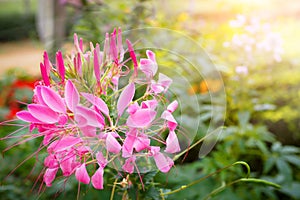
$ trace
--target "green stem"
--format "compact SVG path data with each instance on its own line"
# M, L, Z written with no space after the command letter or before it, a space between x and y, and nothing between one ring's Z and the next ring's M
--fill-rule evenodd
M116 178L114 182L111 194L110 200L113 200L116 186L117 182L118 179Z
M260 179L252 178L242 178L238 179L227 184L223 184L219 187L214 190L205 197L204 200L206 200L213 196L222 191L228 187L240 182L247 182L258 183L268 185L276 188L280 188L280 185L264 180Z
M242 165L246 166L247 170L247 174L246 177L249 177L250 173L250 168L248 164L246 162L242 161L239 161L232 164L218 170L203 177L190 183L186 185L184 185L177 189L169 192L163 193L161 193L161 196L164 196L176 193L183 190L196 184L210 177L223 171L233 166L238 165Z

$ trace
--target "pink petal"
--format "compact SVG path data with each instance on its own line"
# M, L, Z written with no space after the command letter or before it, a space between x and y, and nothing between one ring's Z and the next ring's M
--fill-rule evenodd
M99 167L97 171L94 174L91 179L92 184L95 189L103 189L103 175L104 173L103 168Z
M125 109L129 104L132 100L134 96L135 92L135 87L134 83L129 83L124 89L120 95L120 96L117 103L118 116L120 117L123 113Z
M161 118L167 120L168 126L168 128L172 131L176 129L177 125L177 123L173 116L170 112L166 110L166 111L163 112L161 116Z
M45 85L48 86L50 85L50 82L49 77L47 73L46 68L43 64L44 63L40 63L40 69L43 80Z
M104 124L105 124L103 116L100 115L100 114L93 110L89 108L87 108L83 106L78 105L76 108L76 112L75 117L76 119L77 115L78 115L86 119L87 121L87 125L93 126L96 127L103 128Z
M41 121L37 119L33 116L32 115L30 112L26 111L20 111L16 113L17 118L24 121L31 123L42 123Z
M149 78L155 76L156 73L158 68L156 64L152 61L148 59L143 58L141 59L140 60L140 68L143 73L145 73L145 75Z
M162 85L165 89L165 91L168 90L168 89L172 82L172 79L171 79L167 76L161 73L159 73L158 84Z
M34 94L36 98L37 102L37 103L45 105L47 104L45 103L42 96L41 91L42 86L36 86L34 90Z
M53 142L54 143L51 143L47 149L48 152L58 152L63 151L69 149L79 143L82 142L82 139L77 137L71 136L66 136L61 139Z
M58 51L56 54L56 64L58 71L58 72L60 76L63 83L65 79L65 68L63 59L61 51Z
M79 167L76 169L75 174L76 179L80 182L85 184L89 184L90 180L90 178L87 172L86 168L85 163L83 164Z
M166 173L169 171L174 164L173 160L170 158L166 156L159 152L157 154L153 156L154 159L157 167L161 172Z
M49 57L46 51L44 51L44 56L43 54L44 61L44 65L47 76L49 77L50 73L51 65L49 58Z
M136 158L137 157L133 156L127 159L122 167L123 170L128 173L131 174L134 172L134 165Z
M83 135L87 137L95 137L96 135L96 127L92 126L81 126L79 127Z
M150 148L150 139L146 137L148 136L144 135L142 136L140 136L136 138L134 145L134 147L138 153L139 152L142 151L142 150Z
M137 102L133 102L135 103L129 105L127 111L129 114L134 114L139 108L140 110L140 108Z
M46 169L46 170L44 174L43 179L47 187L51 187L52 185L52 183L56 176L56 174L58 170L58 168L50 168Z
M75 169L80 166L80 163L76 161L76 158L75 153L74 155L72 151L69 155L67 154L64 159L60 161L60 167L63 173L63 176L69 176L73 174Z
M44 161L44 165L49 168L55 168L59 167L59 166L58 162L53 154L48 154L50 155L46 157Z
M94 94L86 93L82 93L80 94L84 97L91 103L98 108L101 112L107 116L109 116L109 111L108 107L104 101L100 98L93 95Z
M108 163L107 159L105 159L102 153L102 151L101 153L100 151L96 153L96 158L98 163L100 167L104 168L107 164Z
M109 133L107 134L106 143L106 147L108 151L113 153L118 154L120 152L121 148L121 146L115 138L111 133Z
M161 85L159 84L154 81L151 81L151 90L156 94L158 94L164 91L166 89Z
M177 109L178 105L178 104L177 100L174 100L173 102L168 105L167 110L171 113L172 113Z
M174 131L170 131L168 136L166 140L166 147L165 152L169 153L173 153L172 154L180 151L180 147L177 136L176 135Z
M127 135L123 143L122 150L122 157L129 157L131 156L133 152L134 144L136 137L137 131L135 130L131 130Z
M156 60L154 52L150 51L152 50L148 50L147 49L146 54L148 58L149 59L153 62L156 63Z
M75 86L70 79L66 82L65 89L65 100L66 104L70 111L74 112L75 111L75 107L79 104L80 99L79 94Z
M127 122L126 121L127 126L137 128L144 128L148 127L155 118L157 112L150 109L141 109L139 110L138 110L133 114L128 117Z
M47 87L41 87L41 95L43 100L47 106L51 109L56 112L62 113L66 113L66 107L62 98L61 97L61 96L51 89Z
M157 100L153 99L151 100L144 101L141 103L141 107L142 109L147 108L154 110L156 109L154 108L156 108L158 104Z
M52 124L58 122L59 119L59 115L55 112L46 106L45 105L37 104L29 104L28 106L28 110L32 115L33 117L38 119L43 122L48 124Z
M77 69L76 69L78 74L81 76L82 76L82 63L80 53L78 53L77 56Z

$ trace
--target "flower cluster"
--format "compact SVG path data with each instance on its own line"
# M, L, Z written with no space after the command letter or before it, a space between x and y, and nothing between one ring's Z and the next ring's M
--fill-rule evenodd
M17 113L17 118L30 123L30 131L36 129L43 138L43 144L46 148L48 154L44 161L45 170L44 175L44 181L47 186L51 186L59 170L65 178L73 174L80 183L88 184L91 182L94 188L103 190L103 176L105 167L110 166L125 173L139 173L143 170L152 168L151 162L155 163L160 172L167 173L174 164L171 155L180 151L180 147L176 133L177 123L173 115L178 105L177 100L167 103L166 93L173 80L160 72L157 76L158 67L154 53L150 49L146 51L147 58L142 58L138 61L131 42L126 40L128 48L124 49L122 42L122 33L120 29L106 35L102 52L99 44L90 44L90 49L86 52L81 38L78 42L77 34L74 35L75 49L70 56L65 59L59 50L56 54L56 63L51 63L46 52L44 54L44 60L40 65L42 80L35 86L34 91L33 103L28 105L27 109ZM133 64L132 69L126 65L130 59Z

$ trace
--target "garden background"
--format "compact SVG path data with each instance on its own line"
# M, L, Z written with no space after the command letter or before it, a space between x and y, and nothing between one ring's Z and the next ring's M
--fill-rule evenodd
M156 174L154 179L168 189L175 189L188 184L214 171L240 160L248 163L251 168L251 176L274 182L282 186L278 189L257 183L241 183L232 185L211 198L216 199L300 199L300 103L300 40L298 35L300 31L300 2L296 0L285 1L281 0L191 0L187 1L167 0L91 1L57 1L55 7L61 21L53 19L59 29L48 35L52 28L46 27L50 19L38 17L45 1L31 0L0 0L0 121L15 119L15 113L25 107L21 102L30 102L35 81L39 79L39 64L42 60L44 48L53 53L58 47L64 52L70 49L74 31L86 41L101 42L106 32L110 32L116 27L120 27L124 30L149 27L167 28L184 34L200 45L221 75L222 80L212 76L207 78L191 73L183 73L189 84L180 88L181 99L197 98L198 109L186 103L182 109L187 111L182 115L186 132L195 131L194 122L198 122L197 133L194 142L203 137L209 128L213 106L222 101L217 96L225 90L226 96L226 114L216 117L216 125L224 119L224 129L212 151L203 158L199 158L200 144L190 150L188 156L179 160L169 174ZM19 139L0 140L0 148L2 152L0 172L0 199L30 199L34 198L47 199L52 198L61 199L66 198L75 199L77 195L77 183L71 179L62 189L55 185L38 194L41 181L37 181L41 168L38 158L31 157L18 168L19 164L32 154L34 147L38 146L40 141L32 140L11 148ZM177 193L168 197L171 199L201 199L220 186L242 176L245 172L242 167L234 167L228 171L220 173ZM94 199L100 195L109 198L111 187L107 186L102 192L88 187L81 188L81 199ZM162 53L157 53L158 63L168 66L177 66L184 65L175 58L169 58ZM0 137L4 137L14 131L16 127L2 125L0 129ZM153 200L160 197L154 189L146 197ZM190 46L173 41L177 48L189 50ZM168 35L160 35L153 36L168 39ZM216 96L215 102L211 102L211 94ZM192 66L186 65L187 69L193 70Z

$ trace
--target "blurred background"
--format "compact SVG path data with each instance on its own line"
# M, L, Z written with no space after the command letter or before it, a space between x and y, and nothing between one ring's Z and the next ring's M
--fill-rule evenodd
M180 159L170 174L159 174L155 178L164 188L175 189L194 180L225 166L240 160L246 161L252 169L251 176L274 182L281 185L282 189L276 189L258 184L241 183L228 188L211 199L300 199L300 55L300 2L296 0L189 0L185 1L175 0L129 0L125 1L91 0L0 0L0 121L13 120L17 111L24 108L23 102L27 103L31 102L33 86L39 78L39 64L42 60L43 51L47 50L51 56L59 49L65 52L70 49L75 31L84 41L101 42L106 32L110 32L116 27L120 27L124 30L149 27L159 27L181 32L201 46L221 75L222 80L211 76L210 78L189 74L183 74L190 83L179 89L178 96L189 99L195 96L200 109L195 109L194 105L186 105L182 108L188 112L179 113L186 131L195 131L194 120L198 122L198 127L194 142L203 137L208 129L211 121L212 105L218 105L218 98L211 100L212 93L216 97L226 90L226 114L218 117L216 125L224 122L225 128L215 147L206 157L199 159L199 146L191 150L187 157ZM76 198L77 190L77 183L70 179L63 189L55 186L39 193L40 177L42 160L31 154L39 146L40 140L33 140L10 149L20 138L0 140L0 149L3 155L0 159L0 199L23 199ZM217 175L178 193L169 196L170 199L201 199L224 182L229 182L242 176L246 172L241 168L237 167L228 172ZM110 188L100 192L86 186L82 199L96 199L100 194L109 197ZM178 65L178 58L169 58L159 51L157 56L164 65ZM2 126L0 128L0 138L20 128L17 126ZM190 49L187 43L175 48ZM25 133L29 130L19 130L18 135ZM150 195L148 199L155 199L155 193ZM156 35L152 37L169 37L166 35ZM21 161L25 161L21 167L17 168Z

